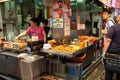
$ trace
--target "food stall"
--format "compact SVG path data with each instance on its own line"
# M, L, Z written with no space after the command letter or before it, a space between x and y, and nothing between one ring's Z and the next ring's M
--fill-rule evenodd
M86 70L89 68L90 70L92 66L89 65L96 65L92 63L94 62L95 60L97 64L98 63L97 60L101 58L100 57L101 53L99 52L101 47L100 44L101 39L97 37L85 36L79 36L78 39L78 41L72 42L68 44L59 44L54 40L52 40L48 41L49 45L50 43L52 47L49 49L45 49L40 46L40 44L44 45L43 44L42 42L37 42L27 43L31 48L32 52L31 53L32 55L36 55L36 54L40 56L44 54L44 57L40 58L39 62L42 64L38 65L42 67L38 67L37 65L37 68L43 68L39 70L44 70L40 72L39 73L39 74L44 73L56 76L62 78L67 79L68 77L77 80L83 78L89 70ZM0 73L7 74L7 75L11 75L18 78L22 78L21 75L24 70L24 68L22 67L25 67L25 68L29 65L29 66L35 64L34 62L30 64L30 62L28 65L20 67L22 66L20 64L24 65L28 63L23 63L27 61L25 61L18 58L18 55L22 53L27 53L26 46L26 42L19 40L20 41L12 42L8 42L10 43L4 42L0 42L2 43L0 53L1 60L0 61L0 65L2 65L0 69ZM39 46L36 45L39 43ZM20 44L21 44L23 45L20 46ZM95 51L97 50L98 52ZM19 45L17 45L18 43ZM22 48L23 47L25 48Z
M33 41L35 42L21 40L11 41L6 41L2 39L4 38L0 38L0 66L1 64L0 69L0 73L1 73L8 76L12 76L18 79L27 80L34 80L38 79L40 74L44 72L44 57L37 54L40 54L40 47L41 49L43 45L43 41ZM30 53L27 51L27 46L29 46L31 50Z
M89 74L86 72L93 68L90 67L92 67L97 63L98 65L99 61L98 60L100 59L101 51L101 44L100 46L101 39L97 37L85 36L79 36L78 41L74 43L75 42L69 43L71 44L56 45L54 44L54 40L52 44L50 40L48 43L49 43L53 46L49 49L45 49L43 48L42 47L41 52L48 53L51 57L46 58L45 61L51 70L50 70L45 71L50 73L48 74L54 75L61 76L59 77L64 77L66 79L71 78L77 80L81 79L87 74ZM92 63L95 62L94 64Z

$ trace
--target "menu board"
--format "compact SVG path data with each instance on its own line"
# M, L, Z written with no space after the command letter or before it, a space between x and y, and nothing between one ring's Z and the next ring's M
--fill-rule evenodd
M53 19L53 28L63 28L63 18L58 18L60 19Z

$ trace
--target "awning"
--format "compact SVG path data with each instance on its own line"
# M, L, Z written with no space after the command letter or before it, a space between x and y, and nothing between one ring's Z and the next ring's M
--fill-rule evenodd
M2 2L10 1L11 0L0 0L0 4Z
M111 8L120 8L120 0L98 0L101 2L105 5Z

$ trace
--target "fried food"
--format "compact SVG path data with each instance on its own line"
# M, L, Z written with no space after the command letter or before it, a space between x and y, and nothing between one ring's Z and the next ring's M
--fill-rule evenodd
M79 46L75 45L66 45L68 46L64 45L58 45L60 46L52 47L51 50L52 50L60 52L71 53L73 53L81 49Z
M27 43L25 41L21 40L16 40L13 42L5 42L3 47L5 48L9 48L22 49L26 47L27 45Z

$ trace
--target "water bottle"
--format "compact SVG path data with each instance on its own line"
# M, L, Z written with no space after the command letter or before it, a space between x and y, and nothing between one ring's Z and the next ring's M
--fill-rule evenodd
M28 59L30 61L32 61L32 58L31 49L28 45L27 47Z
M31 49L28 45L27 47L27 51L29 56L31 56Z

